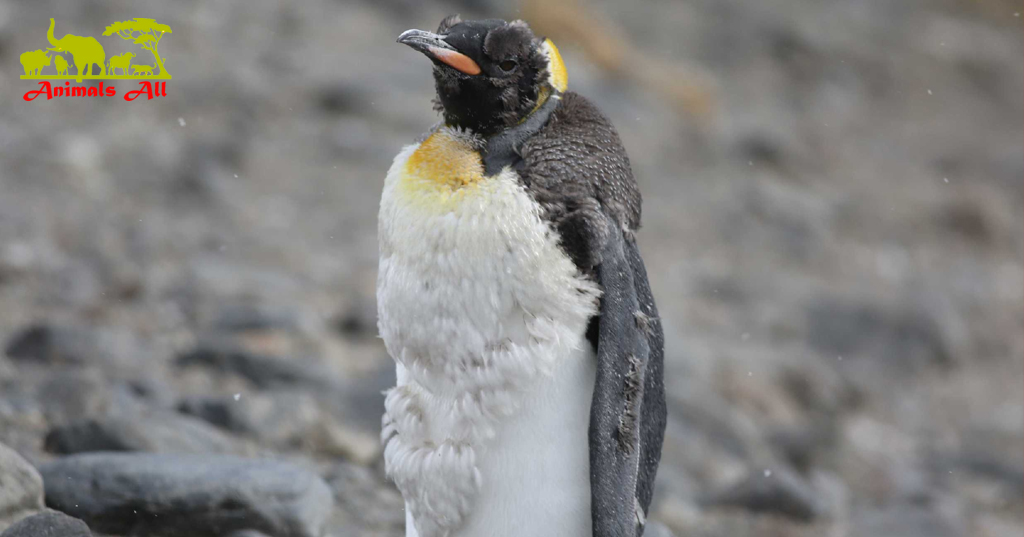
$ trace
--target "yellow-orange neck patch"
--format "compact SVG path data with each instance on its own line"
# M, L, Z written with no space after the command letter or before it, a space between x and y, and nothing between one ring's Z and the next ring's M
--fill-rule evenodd
M543 46L549 61L549 83L555 90L561 93L566 91L568 83L568 78L566 68L563 60L555 44L549 39L545 39Z
M452 192L481 181L485 177L481 154L465 140L460 140L449 131L442 129L432 134L414 151L405 164L405 176L402 181L407 187L417 190L427 190Z

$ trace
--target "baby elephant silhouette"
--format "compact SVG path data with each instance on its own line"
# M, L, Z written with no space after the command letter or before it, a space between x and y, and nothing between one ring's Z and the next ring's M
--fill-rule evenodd
M57 71L59 76L66 76L67 71L68 67L68 63L63 56L58 55L54 55L53 58L54 65Z
M132 52L128 52L123 54L110 57L109 62L108 73L112 75L115 74L115 69L121 69L124 76L128 74L127 70L133 57L136 55Z
M141 75L139 74L152 75L153 73L153 66L147 65L133 65L133 75Z

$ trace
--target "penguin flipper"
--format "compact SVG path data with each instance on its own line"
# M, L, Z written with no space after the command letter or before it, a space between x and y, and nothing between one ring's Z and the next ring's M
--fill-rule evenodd
M613 224L604 238L596 275L603 292L597 323L597 375L592 403L589 435L593 533L594 537L633 537L642 535L662 446L666 417L663 383L663 334L644 266L634 239Z

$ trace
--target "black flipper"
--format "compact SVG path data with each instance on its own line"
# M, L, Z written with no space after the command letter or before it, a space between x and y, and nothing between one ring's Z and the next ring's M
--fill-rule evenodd
M627 260L633 272L633 278L641 313L637 318L639 330L647 337L650 353L648 357L644 379L643 398L641 410L639 471L637 487L637 497L645 517L652 499L655 477L660 461L662 448L667 421L667 411L664 388L664 336L660 318L653 297L645 268L635 241L631 238L625 238Z
M662 381L663 339L660 325L651 295L645 269L633 239L613 227L603 246L597 277L603 291L598 323L597 370L589 433L590 449L593 533L595 537L632 537L642 535L647 509L650 503L654 476L659 462L666 415Z

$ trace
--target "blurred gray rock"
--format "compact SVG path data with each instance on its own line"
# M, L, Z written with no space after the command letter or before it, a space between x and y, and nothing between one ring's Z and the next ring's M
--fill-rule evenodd
M138 401L150 407L167 409L172 408L177 398L176 391L162 374L144 374L128 379L118 385Z
M849 301L828 297L815 300L808 307L806 312L810 345L832 359L838 356L855 358L860 355L875 356L883 360L886 367L893 372L912 372L928 365L950 365L954 359L950 346L932 313L924 310L906 311L869 303Z
M56 306L68 308L81 307L86 307L97 302L103 291L103 287L99 270L95 263L87 259L72 259L48 276L49 283L42 294L42 298Z
M43 508L43 481L38 471L19 454L0 442L0 528L29 513Z
M46 510L40 513L21 519L1 533L0 537L91 537L92 533L84 522L60 512L52 510Z
M50 365L89 364L112 366L121 366L139 361L145 350L132 333L118 328L92 327L87 325L40 322L25 327L11 337L6 345L5 352L7 356L16 361Z
M964 471L997 485L1003 490L1001 495L1006 502L1019 501L1024 497L1024 469L1020 465L1018 461L1012 462L1002 459L995 454L982 449L971 449L958 455L945 458L938 461L940 470L960 472Z
M175 362L180 366L201 366L225 373L234 373L247 379L258 387L263 388L295 386L300 385L323 388L332 388L336 384L333 374L309 360L283 358L251 352L234 344L222 342L206 342L179 356Z
M307 392L273 390L268 392L247 394L236 399L232 396L224 397L194 397L183 399L178 406L179 411L199 418L224 429L254 438L262 444L280 449L291 449L298 448L318 454L343 458L363 464L370 464L380 452L380 445L376 430L369 432L356 426L341 418L342 414L324 408L320 400Z
M341 463L333 466L324 477L332 490L337 504L344 511L348 520L355 521L359 526L381 530L401 531L405 524L404 502L398 490L372 470L363 466L347 463Z
M325 419L314 397L306 393L300 392L270 391L272 392L246 394L236 400L233 396L219 397L192 397L184 399L179 403L178 411L201 419L215 426L237 433L252 436L273 445L284 446L296 442L310 430L314 423Z
M238 453L246 451L241 443L201 420L164 411L146 410L139 412L127 412L86 419L55 427L46 436L44 443L46 449L52 453L67 454L101 451L140 451L166 453Z
M11 359L19 361L31 361L48 364L80 364L96 360L98 355L103 353L94 333L82 327L44 323L39 323L27 327L17 333L8 341L5 352Z
M178 161L178 167L172 181L166 183L172 195L183 201L198 203L220 202L229 197L230 193L224 183L223 178L227 170L237 167L241 146L241 140L225 137L210 137L186 144L183 157Z
M707 496L701 503L707 507L732 507L745 509L757 513L769 513L801 521L811 521L823 514L823 507L817 499L815 491L805 482L793 473L783 469L751 471L745 478L722 491Z
M288 330L298 329L299 321L295 312L281 307L276 308L250 301L237 301L223 304L215 314L212 324L214 329L222 331L242 331L275 329Z
M350 338L371 338L377 336L377 312L375 300L368 299L363 297L354 297L347 306L335 319L334 326L339 333Z
M177 404L177 411L203 420L220 428L243 434L252 433L255 428L254 424L247 410L250 406L249 404L244 405L235 404L233 397L214 397L201 396L185 398ZM246 398L250 404L254 396L249 394Z
M104 414L111 404L110 388L103 375L94 369L76 368L67 368L54 371L42 382L37 391L37 396L50 423L64 424L73 421Z
M249 296L279 298L293 296L302 288L295 279L294 274L264 266L257 266L250 264L230 262L218 256L196 256L189 264L189 288L194 292L204 296L227 297Z
M347 423L336 419L325 419L317 423L312 430L306 448L323 455L342 458L363 465L369 465L379 460L382 449L378 433L370 432L351 426Z
M99 453L69 456L43 465L40 469L46 484L46 500L48 505L84 520L96 531L115 534L158 535L165 537L221 537L237 530L256 530L275 537L320 537L333 505L331 490L318 476L298 466L274 460L247 459L220 455L189 455Z
M938 512L919 505L901 505L878 509L872 509L856 512L852 517L849 537L873 537L888 536L911 537L964 537L968 535L960 525Z
M855 408L862 402L864 396L851 381L844 377L832 364L815 361L797 366L784 366L780 374L780 382L792 398L809 413L832 418L841 413Z

